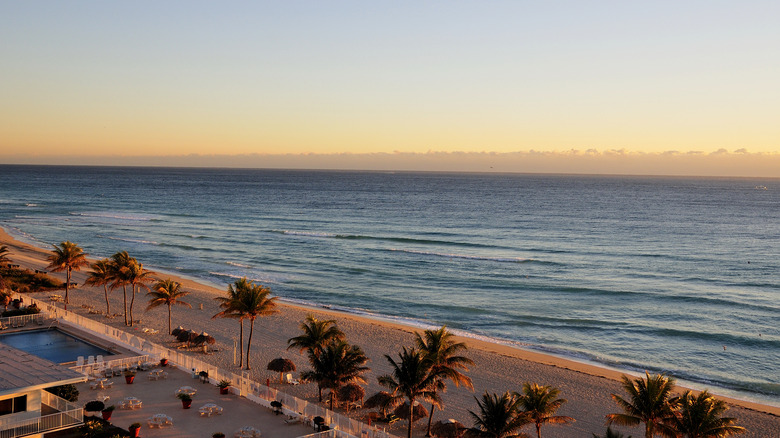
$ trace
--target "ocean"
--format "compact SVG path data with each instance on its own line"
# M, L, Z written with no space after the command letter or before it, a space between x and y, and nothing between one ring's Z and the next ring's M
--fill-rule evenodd
M265 285L284 300L333 308L425 327L445 324L459 333L632 372L663 372L697 388L708 388L717 393L780 407L780 179L758 179L381 172L101 167L22 166L1 165L0 170L0 225L16 238L44 248L69 239L97 259L125 249L148 268L171 272L222 287L244 276Z

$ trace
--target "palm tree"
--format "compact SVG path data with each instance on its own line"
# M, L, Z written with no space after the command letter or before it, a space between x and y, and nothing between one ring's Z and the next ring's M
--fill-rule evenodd
M239 368L243 367L243 322L244 316L237 311L239 296L253 287L253 283L245 277L238 280L232 285L228 285L227 294L223 297L214 298L220 303L219 307L223 309L211 318L231 318L238 319L240 324L239 355Z
M256 318L260 316L266 316L277 312L276 307L276 301L278 297L269 297L271 290L263 285L255 285L238 296L238 300L236 303L236 312L244 318L249 319L250 323L250 330L247 343L246 356L246 370L250 370L250 350L254 324Z
M674 430L666 424L674 417L674 409L677 399L671 397L675 379L661 375L650 376L646 371L646 379L640 378L631 381L626 375L622 375L623 387L629 395L628 400L612 393L613 400L623 409L624 413L607 414L607 424L615 424L629 426L635 426L641 423L645 423L645 438L651 438L657 433L666 436L672 437L676 436Z
M326 346L334 342L345 339L345 335L336 325L336 320L318 320L313 315L309 314L300 326L304 334L289 339L287 349L298 348L300 352L307 351L311 363L311 358L317 358L326 347ZM318 397L321 402L322 399L322 387L317 380L318 384Z
M467 349L466 343L455 342L453 333L448 332L445 325L436 330L429 329L424 331L424 337L416 332L416 346L432 364L431 373L436 376L437 383L434 389L446 392L446 380L451 380L457 388L462 385L473 390L472 380L460 371L468 371L468 366L473 365L473 361L465 356L458 356L459 352ZM432 403L427 428L426 436L430 436L433 414L437 403Z
M385 355L392 369L392 374L380 376L378 380L379 384L388 388L391 392L391 405L397 405L404 397L409 403L409 409L408 438L411 438L414 403L418 398L427 401L438 401L436 387L439 380L438 375L432 373L433 363L428 359L423 351L414 348L408 349L404 346L397 362L390 355Z
M121 286L123 289L123 303L124 307L123 312L125 325L128 325L128 312L126 288L128 284L127 273L127 268L133 263L137 262L135 258L129 256L126 250L114 254L111 258L111 276L112 282L110 286L113 289Z
M517 394L519 404L518 404L536 426L537 438L541 438L541 426L544 424L565 424L575 421L573 418L565 416L558 416L554 414L567 400L556 398L561 391L550 386L541 386L534 383L525 383L523 386L523 394Z
M104 293L106 304L106 315L110 315L110 305L108 297L108 286L111 282L113 277L113 272L111 262L109 259L104 259L97 261L91 265L92 269L86 280L86 284L94 286L104 286Z
M474 427L469 431L474 435L487 438L510 438L529 437L524 433L520 433L519 429L532 422L525 413L519 412L517 406L519 402L516 396L508 392L504 393L500 396L494 393L492 394L485 392L482 396L482 400L475 398L479 407L479 413L469 411L474 420Z
M300 352L306 351L317 356L324 350L325 346L332 342L345 339L345 335L337 326L335 320L319 320L309 313L300 327L304 334L289 339L287 349L298 348Z
M77 245L69 241L64 241L59 246L53 245L54 249L52 254L47 257L50 264L46 267L55 272L66 271L65 293L64 306L67 311L69 289L71 281L71 274L73 270L79 271L81 267L90 264L86 259L86 253Z
M689 438L723 438L745 432L745 428L735 425L737 419L721 416L728 408L725 402L716 398L706 390L696 396L690 391L686 391L679 399L677 415L672 419L670 423L678 433L682 434Z
M359 346L349 344L343 340L337 340L330 343L316 356L310 351L310 361L312 369L301 374L307 380L317 381L321 388L329 388L330 407L332 411L336 398L338 389L343 385L349 383L366 383L365 378L361 375L370 369L364 365L369 360Z
M166 279L159 281L153 285L152 289L146 294L152 297L147 308L147 310L157 307L161 305L166 305L168 309L168 324L169 334L171 334L171 309L173 304L185 306L191 308L190 303L179 300L190 293L181 289L181 284L171 279Z
M13 296L13 292L7 289L0 289L0 302L4 307L4 311L7 311L7 306L12 303Z
M129 309L130 326L134 326L133 309L136 293L136 288L140 289L142 288L149 289L147 283L152 282L151 272L145 269L142 264L135 261L127 266L123 267L123 273L125 280L131 287L132 294Z
M11 253L6 245L2 245L0 248L0 272L2 272L10 261L11 261L7 254ZM2 275L0 275L0 288L4 287L5 284Z

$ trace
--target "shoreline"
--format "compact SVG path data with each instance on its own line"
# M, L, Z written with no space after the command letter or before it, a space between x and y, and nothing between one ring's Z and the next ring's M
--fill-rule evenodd
M470 346L466 354L476 362L467 374L474 380L474 393L451 386L445 396L444 413L437 409L437 419L453 417L466 424L471 424L466 411L477 409L473 398L485 391L500 392L520 389L521 382L529 381L556 386L569 401L558 413L576 418L578 427L552 427L544 434L548 436L582 436L577 432L604 433L604 414L619 411L608 394L613 393L623 394L619 381L622 375L634 376L639 374L574 360L556 355L510 345L497 340L475 336L464 336L456 330L457 339ZM302 369L307 366L305 358L296 352L285 350L286 340L297 334L298 326L306 314L336 319L350 342L362 347L371 360L368 364L372 369L367 378L366 396L370 396L378 387L375 377L388 371L384 354L395 356L402 345L410 345L414 333L423 329L380 315L368 315L311 304L305 304L283 300L279 302L280 315L256 320L253 342L253 374L271 378L257 359L290 355ZM215 307L212 299L225 292L200 280L165 271L163 276L169 276L180 282L191 294L184 299L194 305L192 309L174 308L173 326L190 325L197 319L208 326L208 332L218 338L219 345L229 346L230 337L237 335L236 321L213 320L198 307L207 305ZM780 407L716 394L735 408L727 414L739 418L739 424L749 428L748 436L771 436L772 431L780 429ZM16 239L0 227L0 244L8 245L15 263L34 269L41 269L49 251ZM104 305L102 288L79 288L71 291L71 311L83 310L78 307L94 304L98 310ZM227 347L221 353L207 357L230 367L230 355ZM283 390L295 395L313 396L300 387L284 386ZM85 274L85 270L74 272L74 280L81 286ZM137 306L135 313L148 325L146 312ZM121 294L114 291L112 307L121 304ZM167 331L167 321L157 320L155 327L165 326L161 332ZM164 344L167 335L149 338ZM187 320L182 316L186 311L197 316ZM111 321L125 327L120 317ZM88 315L105 323L100 315ZM165 310L149 311L162 316ZM64 278L64 274L52 273L56 278ZM678 384L678 390L687 388ZM421 420L415 427L425 424ZM770 433L757 433L762 429ZM627 433L637 433L627 429Z

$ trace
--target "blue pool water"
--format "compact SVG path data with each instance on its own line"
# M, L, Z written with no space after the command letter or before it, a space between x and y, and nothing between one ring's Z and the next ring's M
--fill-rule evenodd
M107 356L113 353L96 346L56 329L47 329L12 333L0 335L0 342L10 346L58 364L76 361L79 356L87 357L100 355Z

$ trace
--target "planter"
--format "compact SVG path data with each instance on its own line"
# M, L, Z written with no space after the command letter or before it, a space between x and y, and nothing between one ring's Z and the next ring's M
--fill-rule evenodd
M135 376L133 375L125 375L125 379L127 384L133 384Z
M164 367L167 366L169 360L164 358L160 360L160 366Z
M132 427L128 429L132 438L138 438L140 435L140 427Z
M229 387L224 387L219 388L220 395L225 395L229 394Z
M182 403L183 409L190 409L192 402L192 400L182 400Z
M113 411L114 410L104 410L100 413L102 414L102 418L107 421L110 421Z

